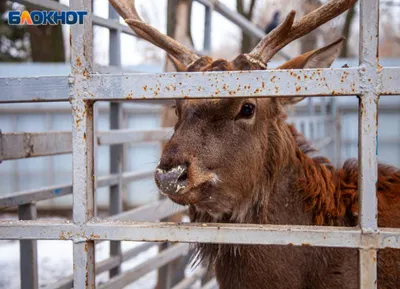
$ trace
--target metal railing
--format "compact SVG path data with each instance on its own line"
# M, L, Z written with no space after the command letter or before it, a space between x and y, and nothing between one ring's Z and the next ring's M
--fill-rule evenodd
M24 240L32 248L36 239L59 240L72 240L74 244L74 270L73 283L75 288L94 288L96 275L94 255L95 241L106 240L114 241L181 242L200 242L213 243L275 245L302 245L359 248L360 289L377 289L377 250L385 248L400 248L400 228L378 228L376 188L377 174L376 142L377 132L377 108L379 96L400 94L400 68L386 68L379 65L377 56L379 28L379 0L362 0L361 5L360 32L360 65L354 68L298 70L294 78L291 71L279 70L240 72L173 73L149 74L94 74L92 70L92 25L96 18L86 17L84 24L71 26L72 40L71 60L73 73L71 77L47 77L14 79L10 78L0 79L1 95L0 103L40 101L52 101L71 100L74 120L72 137L73 169L73 222L63 221L0 221L0 239ZM115 219L99 220L94 218L94 146L95 138L93 113L93 104L97 101L112 101L199 98L229 98L240 97L321 96L358 96L360 100L359 119L359 160L360 224L356 227L300 226L232 224L185 224L142 222ZM147 272L180 255L186 245L182 244L170 247L157 256L157 262L142 263L139 272ZM138 278L138 272L129 271L112 278L100 288L119 288ZM91 11L90 1L71 0L71 9ZM118 243L114 243L116 248L111 258L119 258ZM203 288L212 288L216 286L214 279ZM35 260L35 252L30 249L29 259ZM34 214L28 214L28 219L34 219ZM24 281L32 277L28 273ZM112 192L118 194L119 187ZM35 270L34 266L26 269Z

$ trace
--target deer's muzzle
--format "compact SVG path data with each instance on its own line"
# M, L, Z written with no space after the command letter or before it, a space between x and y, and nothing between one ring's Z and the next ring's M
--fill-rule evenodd
M188 185L187 165L180 165L169 169L165 169L157 168L155 172L155 180L157 185L162 193L169 195L173 195L182 193L182 192Z

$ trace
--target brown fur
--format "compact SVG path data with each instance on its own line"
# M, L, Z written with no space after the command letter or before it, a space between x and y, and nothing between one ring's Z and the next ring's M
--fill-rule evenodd
M327 158L309 156L317 151L291 126L286 123L285 106L293 101L288 99L248 99L201 100L177 100L178 121L173 136L166 146L160 161L160 168L167 169L183 164L188 164L188 185L182 193L168 196L176 203L189 206L191 222L207 222L304 225L356 226L358 210L358 169L356 160L348 160L341 169L335 169ZM197 244L197 261L204 261L214 270L221 289L285 288L306 289L332 288L358 289L358 249L308 247ZM400 171L392 166L378 165L378 222L381 227L400 227ZM400 289L400 250L385 249L378 252L378 289ZM239 67L224 60L212 61L208 58L203 58L191 66L196 71L231 70ZM252 119L236 119L243 103L253 103L257 109ZM308 54L290 63L305 63L304 59ZM251 68L254 63L247 63L244 67ZM247 59L241 58L237 63L243 63Z

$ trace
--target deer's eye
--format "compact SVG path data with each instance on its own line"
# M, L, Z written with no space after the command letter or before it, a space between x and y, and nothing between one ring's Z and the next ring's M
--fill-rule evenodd
M241 109L239 113L236 118L237 119L249 119L253 117L255 110L255 105L251 103L245 103L241 108Z

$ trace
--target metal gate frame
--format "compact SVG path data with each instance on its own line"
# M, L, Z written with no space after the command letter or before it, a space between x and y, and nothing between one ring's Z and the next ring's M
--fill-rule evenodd
M377 250L385 248L400 248L400 228L378 228L376 188L377 176L377 124L379 95L400 95L400 68L384 68L379 65L378 51L379 29L379 0L362 0L361 4L360 33L360 67L335 69L245 71L240 72L172 73L150 74L92 74L92 17L87 17L82 25L71 26L71 55L72 73L71 77L54 77L0 78L1 97L0 103L47 101L71 101L73 113L73 221L0 221L0 239L33 240L39 239L56 240L72 240L74 244L74 288L95 288L94 242L99 240L132 241L209 242L207 243L301 245L359 248L360 264L360 289L377 288ZM359 160L360 222L358 227L293 226L271 225L215 224L186 224L101 220L94 220L94 137L93 105L95 101L113 101L155 99L254 97L278 97L283 96L359 96ZM87 10L91 16L91 0L70 0L70 8L76 10ZM113 285L121 285L120 279L116 278Z

